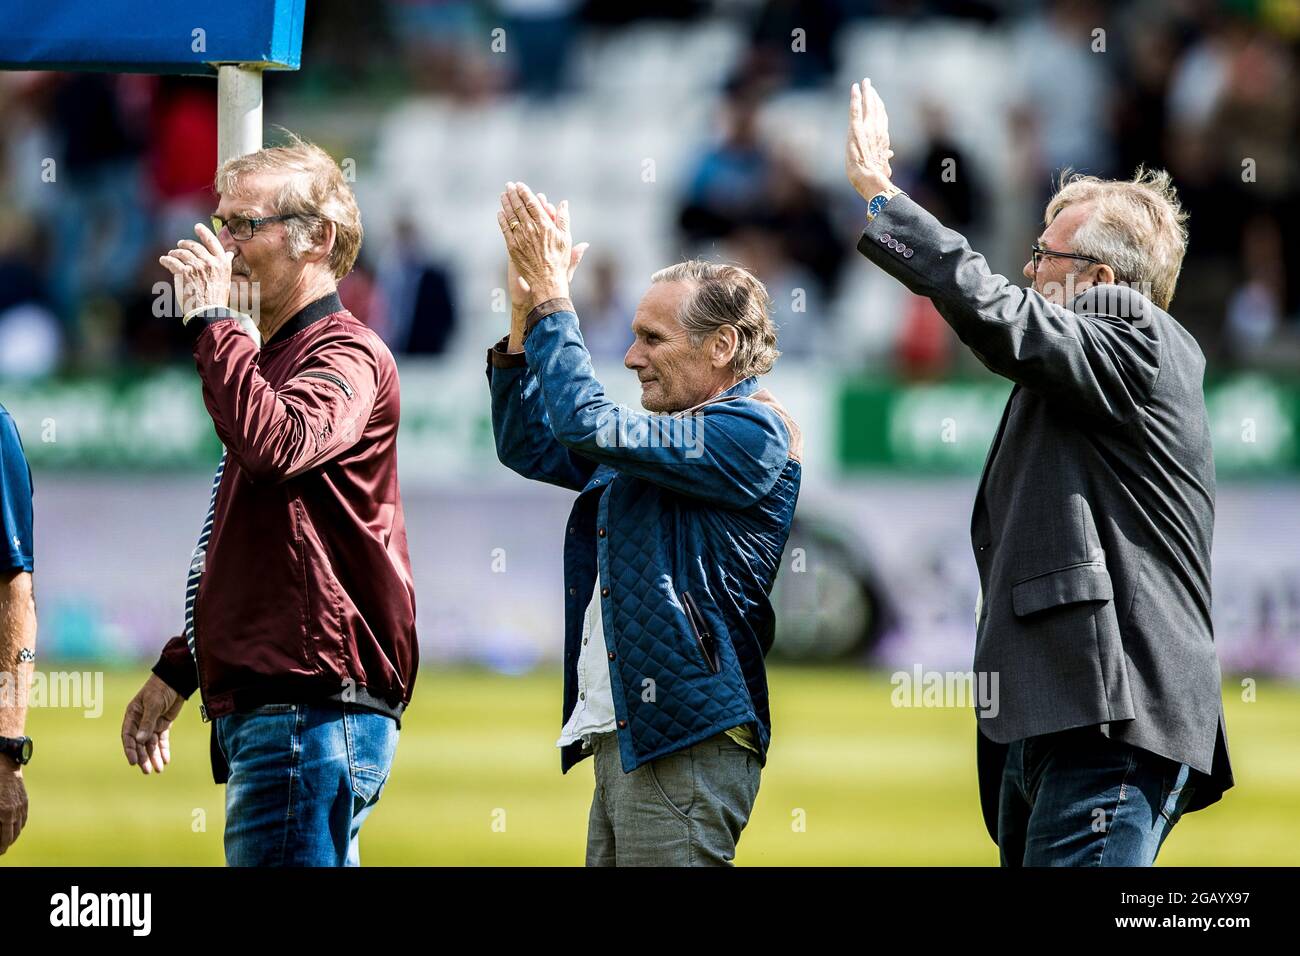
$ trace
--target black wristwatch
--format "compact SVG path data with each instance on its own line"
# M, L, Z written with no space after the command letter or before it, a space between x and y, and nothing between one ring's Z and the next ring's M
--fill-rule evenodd
M0 736L0 755L6 756L13 760L20 766L28 764L32 756L33 750L33 742L31 738L26 736L14 738Z

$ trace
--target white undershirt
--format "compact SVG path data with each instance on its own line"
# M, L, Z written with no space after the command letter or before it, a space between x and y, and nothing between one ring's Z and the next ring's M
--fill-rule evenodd
M574 708L557 741L558 748L583 740L586 747L590 747L590 737L594 734L615 731L616 721L610 679L608 653L604 637L600 592L599 572L584 618L583 638L577 665L578 697Z

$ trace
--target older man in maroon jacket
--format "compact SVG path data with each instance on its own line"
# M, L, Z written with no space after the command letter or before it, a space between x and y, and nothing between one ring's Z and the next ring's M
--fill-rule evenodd
M227 785L225 847L229 865L357 865L359 828L387 782L403 711L411 696L417 665L413 588L396 466L399 390L395 361L381 339L342 307L335 286L355 262L362 235L358 206L336 163L312 144L296 140L224 163L215 180L220 202L212 222L159 260L175 277L209 413L226 449L190 575L185 633L169 641L146 684L127 708L122 737L127 760L147 774L161 772L169 760L168 730L190 693L200 690L204 720L213 721L213 773ZM255 323L228 304L252 305Z

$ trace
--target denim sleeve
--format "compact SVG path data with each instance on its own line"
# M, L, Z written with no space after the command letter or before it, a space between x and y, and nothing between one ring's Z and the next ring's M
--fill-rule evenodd
M789 458L790 434L778 415L764 404L744 397L708 404L692 415L651 414L611 402L595 375L573 311L563 309L542 316L532 325L524 343L528 365L537 375L542 400L555 437L561 445L594 461L676 492L731 508L742 508L754 504L771 490Z
M597 463L572 452L555 439L541 396L538 379L528 368L523 354L506 352L504 339L488 352L487 374L491 391L493 431L498 460L523 477L556 485L580 492L595 470Z

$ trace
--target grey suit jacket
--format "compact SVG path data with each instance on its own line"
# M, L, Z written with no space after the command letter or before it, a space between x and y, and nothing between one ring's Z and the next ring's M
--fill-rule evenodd
M989 270L984 258L907 196L897 195L864 231L857 249L915 293L929 298L962 340L990 370L1015 382L985 464L974 506L971 535L982 591L974 664L976 673L997 672L999 697L995 716L977 715L981 798L986 826L996 842L998 796L1007 744L1020 738L1098 724L1113 738L1191 766L1195 788L1189 811L1214 803L1232 784L1211 618L1210 557L1215 505L1215 474L1203 388L1204 357L1193 337L1171 317L1133 289L1112 285L1091 287L1065 309Z

